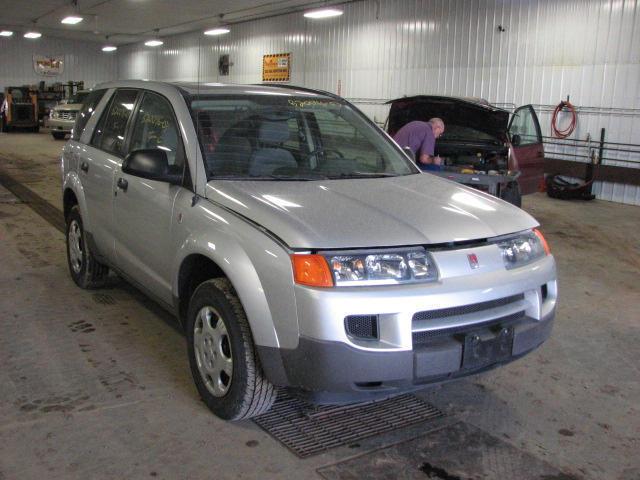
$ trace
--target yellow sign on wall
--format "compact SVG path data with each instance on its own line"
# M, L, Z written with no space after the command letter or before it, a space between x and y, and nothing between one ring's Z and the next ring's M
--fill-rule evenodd
M286 82L290 80L291 53L281 53L279 54L271 54L263 56L263 65L262 82Z

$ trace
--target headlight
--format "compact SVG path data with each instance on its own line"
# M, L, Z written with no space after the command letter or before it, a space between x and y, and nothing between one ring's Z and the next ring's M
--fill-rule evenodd
M538 229L533 230L497 243L501 250L504 263L507 269L511 269L526 265L550 253L547 243L542 234Z
M349 252L324 255L329 265L336 286L365 285L384 285L406 283L435 281L438 277L437 269L434 262L429 253L423 250L412 250L410 251L398 251L363 253L353 253Z
M50 113L50 118L54 118L54 119L59 117L59 113L57 111L53 110Z

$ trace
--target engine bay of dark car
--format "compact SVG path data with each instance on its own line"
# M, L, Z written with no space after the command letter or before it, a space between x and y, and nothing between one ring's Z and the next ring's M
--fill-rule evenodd
M451 141L441 139L436 143L435 154L443 159L444 170L464 173L497 174L506 174L508 170L508 148L503 144L499 142Z

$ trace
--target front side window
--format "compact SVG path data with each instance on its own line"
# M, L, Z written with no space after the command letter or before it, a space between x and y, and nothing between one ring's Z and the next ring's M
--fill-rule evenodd
M181 168L184 164L184 152L173 110L169 102L157 93L146 92L140 104L133 127L129 151L144 149L160 149L166 152L169 165L175 165Z
M93 137L91 144L97 148L116 155L122 157L124 156L124 146L126 129L127 123L133 111L136 100L138 94L138 90L118 90L111 101L108 111L101 117Z
M90 92L85 98L85 102L77 117L76 122L72 131L71 139L77 141L79 140L89 120L94 113L96 108L106 91L105 89Z
M534 116L535 115L531 107L526 106L520 108L515 111L510 125L509 132L512 138L515 134L520 136L520 145L527 145L541 143L542 141L538 124Z
M231 96L200 95L191 97L191 109L206 163L208 178L245 179L297 179L306 180L321 179L364 178L405 175L418 173L416 168L394 144L350 106L334 98L289 94L284 92L276 94L271 93Z

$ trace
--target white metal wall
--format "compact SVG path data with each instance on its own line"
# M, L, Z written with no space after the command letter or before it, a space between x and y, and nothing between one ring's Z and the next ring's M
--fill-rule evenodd
M362 109L374 119L383 122L387 110L379 100L420 93L482 97L496 103L516 105L531 103L552 106L569 95L575 105L597 107L579 118L575 137L598 139L603 126L607 131L606 141L640 144L640 6L637 0L364 0L347 4L342 17L321 21L306 20L298 13L234 25L230 34L220 38L208 38L198 32L167 38L161 50L132 44L118 51L118 74L120 78L142 78L193 81L220 81L236 83L256 83L261 81L262 54L292 52L292 83L332 91L357 101ZM599 198L640 205L640 188L622 185L598 184L595 188ZM232 64L230 77L218 77L217 60L220 53L230 53ZM540 115L544 135L550 135L549 113L542 111ZM611 110L627 108L625 115ZM506 30L499 33L499 24Z
M84 81L86 86L90 87L96 83L117 79L117 62L114 54L106 54L101 51L102 44L54 38L44 36L37 40L30 40L22 38L18 33L13 36L8 38L0 37L0 89L10 86L33 85L44 79L47 83L74 81ZM55 77L44 77L36 74L33 65L33 55L46 55L53 56L64 55L65 64L63 74Z

